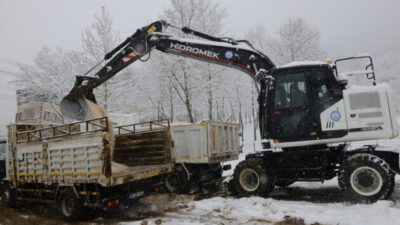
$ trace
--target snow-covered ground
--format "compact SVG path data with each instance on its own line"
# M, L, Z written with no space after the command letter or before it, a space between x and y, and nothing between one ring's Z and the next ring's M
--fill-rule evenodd
M132 222L121 222L120 225L151 224L248 224L273 224L284 221L290 221L295 223L286 223L289 224L308 224L333 224L356 225L364 225L368 224L377 225L400 224L400 179L397 179L397 189L393 195L392 200L378 202L370 205L356 204L352 204L341 201L341 199L331 199L332 202L325 203L314 201L322 198L313 199L314 196L307 196L307 192L320 192L326 195L332 194L333 198L340 196L340 192L336 189L336 178L323 184L309 183L296 183L287 189L302 190L304 200L283 200L278 196L287 194L284 188L274 191L272 198L266 198L254 197L246 198L218 197L197 201L192 201L182 204L181 208L172 212L167 212L163 215L155 218Z

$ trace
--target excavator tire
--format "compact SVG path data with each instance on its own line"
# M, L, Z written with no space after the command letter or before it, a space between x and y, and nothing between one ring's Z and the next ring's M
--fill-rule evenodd
M344 161L339 175L339 186L343 188L346 198L352 202L369 204L381 200L388 199L391 195L394 189L395 184L394 179L395 174L391 172L389 165L382 159L374 155L365 153L359 153L350 156Z
M233 177L232 183L235 190L239 197L243 197L256 196L266 197L273 190L275 183L275 177L268 168L264 160L260 158L254 158L252 159L247 159L241 162L236 166Z

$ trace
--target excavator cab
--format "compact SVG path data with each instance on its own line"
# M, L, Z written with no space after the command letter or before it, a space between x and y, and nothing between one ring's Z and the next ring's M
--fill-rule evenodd
M319 62L305 62L293 63L271 70L271 78L260 83L262 88L259 99L260 103L260 120L262 137L269 141L264 143L264 148L284 148L321 145L334 143L391 138L398 136L398 127L395 115L395 107L390 88L385 84L376 84L371 56L365 57L355 57L336 60L335 64L331 64ZM337 63L341 63L360 59L369 61L364 69L344 73L338 72ZM369 81L369 85L362 87L360 82L350 82L351 78L357 77L361 74L365 81Z
M264 138L273 139L274 143L296 142L313 141L322 139L342 137L347 134L347 126L342 127L345 129L331 130L322 130L321 115L322 112L338 103L343 98L342 93L343 87L336 81L334 73L334 69L330 64L322 63L302 64L290 64L273 70L271 74L273 80L268 87L261 86L268 89L267 91L260 91L261 95L259 99L265 103L260 105L268 108L261 111L266 112L260 115L266 125L264 134ZM336 123L342 123L340 118L344 111L344 107L337 106L332 112L334 112Z

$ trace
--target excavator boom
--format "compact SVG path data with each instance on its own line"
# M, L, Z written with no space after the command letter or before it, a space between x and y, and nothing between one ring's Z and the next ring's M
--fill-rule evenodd
M82 76L77 76L75 84L73 88L67 96L65 96L61 103L61 109L63 114L71 118L80 120L85 118L85 98L93 102L96 102L93 92L94 89L114 76L120 71L134 62L149 54L154 49L167 53L183 56L231 67L241 70L250 75L253 79L258 80L267 74L268 71L275 67L271 60L261 52L252 47L248 41L244 40L235 40L228 38L220 38L211 36L191 29L186 27L180 28L182 32L200 37L207 40L185 39L177 38L163 32L168 26L177 27L171 25L164 21L160 20L138 30L132 35L114 49L105 55L104 60L109 60L104 67L99 70L94 77Z

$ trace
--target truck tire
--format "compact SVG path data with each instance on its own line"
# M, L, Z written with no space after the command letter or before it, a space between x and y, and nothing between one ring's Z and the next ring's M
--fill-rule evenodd
M9 188L8 184L7 186L4 186L1 191L1 205L4 207L16 207L16 204L15 191Z
M179 166L175 168L175 170L171 173L167 174L164 178L164 185L167 191L173 193L184 193L188 192L189 187L188 186L188 179L187 174L182 167Z
M358 153L347 158L343 163L339 176L339 186L343 187L347 199L353 202L369 204L381 200L388 199L391 195L394 189L395 182L394 181L394 175L391 171L389 165L383 160L375 155L364 153Z
M271 172L268 169L265 163L265 160L261 159L254 158L252 159L247 159L239 163L234 170L233 185L238 196L242 197L257 196L266 197L271 192L274 187L275 183L275 178Z
M75 220L80 218L82 214L82 210L83 210L81 202L79 200L73 190L69 189L62 191L59 201L59 207L61 214L64 218L66 220Z

